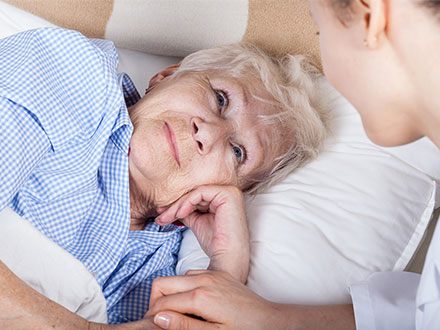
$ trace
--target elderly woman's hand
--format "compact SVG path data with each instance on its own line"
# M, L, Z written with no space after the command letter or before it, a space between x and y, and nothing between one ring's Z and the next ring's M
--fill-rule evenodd
M72 329L81 330L114 330L119 329L124 330L147 329L159 329L153 322L152 318L146 317L139 321L116 325L110 325L91 322L84 319L44 296L29 286L19 278L0 260L0 329L64 329L68 330Z
M246 217L243 193L234 186L221 186L207 185L199 187L183 196L167 209L159 209L160 216L156 217L156 222L161 225L166 225L178 219L193 231L203 249L210 259L209 269L226 271L244 284L247 278L249 267L249 236Z

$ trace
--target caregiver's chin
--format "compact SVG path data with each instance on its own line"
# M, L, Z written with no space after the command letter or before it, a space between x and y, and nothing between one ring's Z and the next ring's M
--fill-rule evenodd
M321 54L325 73L329 80L355 107L361 115L364 127L370 139L377 144L388 146L405 144L427 135L440 147L440 132L437 125L440 105L438 95L438 75L437 71L440 39L440 27L434 15L426 15L426 8L418 7L417 1L400 0L398 1L351 1L350 8L343 10L338 1L311 1L311 14L320 31ZM420 112L424 112L427 116L420 116Z

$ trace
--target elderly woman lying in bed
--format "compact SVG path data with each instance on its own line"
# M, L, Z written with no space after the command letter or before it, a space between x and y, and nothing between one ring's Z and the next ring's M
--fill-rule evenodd
M325 135L322 114L314 96L313 69L298 58L291 56L276 61L253 46L233 45L199 52L186 57L181 64L167 68L152 78L145 96L141 99L128 76L116 73L117 55L112 43L100 40L88 40L75 31L48 28L21 33L0 41L0 105L1 117L0 208L9 206L58 244L83 262L101 286L106 299L110 324L140 320L147 310L152 281L159 276L173 275L182 229L182 223L162 225L178 219L192 229L211 260L210 268L225 271L245 283L249 265L249 247L247 225L242 192L256 192L279 180L316 154ZM0 262L0 328L59 327L63 328L86 327L87 322L32 290ZM146 325L149 321L145 319L125 326Z

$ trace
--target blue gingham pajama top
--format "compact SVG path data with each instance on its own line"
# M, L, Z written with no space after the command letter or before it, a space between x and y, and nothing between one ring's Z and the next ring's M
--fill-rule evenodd
M25 32L0 40L0 209L9 206L47 236L82 262L94 276L102 288L107 304L109 323L117 323L140 319L147 310L152 281L155 277L174 275L176 258L181 238L181 229L171 225L162 228L151 222L141 231L129 231L130 219L130 207L127 153L133 128L126 108L138 101L140 97L129 77L124 74L117 74L118 55L111 41L91 40L74 31L52 28L44 28Z

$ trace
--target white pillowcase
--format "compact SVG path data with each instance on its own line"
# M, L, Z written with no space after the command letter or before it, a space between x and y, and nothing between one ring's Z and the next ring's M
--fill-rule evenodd
M34 289L73 312L91 321L105 323L107 322L106 302L100 287L92 275L81 262L60 247L9 208L5 208L0 213L0 260L15 274Z
M320 85L329 91L332 101L332 124L334 135L330 138L324 151L318 158L294 173L266 193L247 200L247 210L251 240L251 266L247 285L260 295L273 301L284 303L323 304L350 303L350 297L346 288L349 283L365 279L371 273L376 271L403 270L419 245L434 208L436 184L430 176L439 177L440 154L428 139L417 142L421 148L416 149L412 146L393 148L380 148L370 142L363 131L360 117L353 107L323 79ZM208 267L208 260L190 231L186 231L179 256L178 273L182 274L191 269ZM418 160L424 158L438 166L427 166ZM429 175L418 169L429 171ZM410 149L412 157L407 157Z

